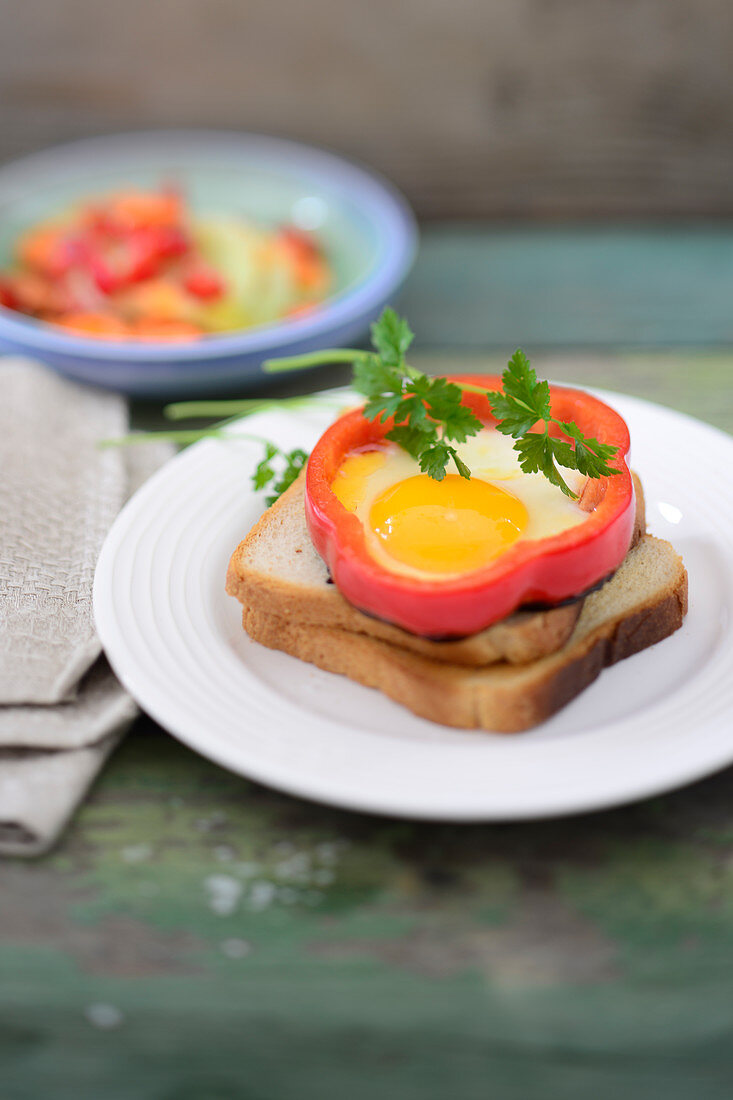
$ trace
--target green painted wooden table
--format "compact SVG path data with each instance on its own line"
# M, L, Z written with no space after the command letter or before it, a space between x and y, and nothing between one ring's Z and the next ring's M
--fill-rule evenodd
M674 1100L724 1100L733 1090L733 769L669 796L619 810L548 822L494 826L423 825L341 812L295 800L238 778L199 758L143 718L120 748L57 852L33 863L0 864L0 1097L4 1100L229 1100L368 1100L485 1100L664 1098ZM480 346L538 348L538 363L547 374L653 398L733 431L733 360L726 352L733 295L733 232L697 232L487 231L437 226L427 232L421 260L402 299L431 369L483 367ZM677 350L607 351L613 345ZM306 383L337 380L331 371Z

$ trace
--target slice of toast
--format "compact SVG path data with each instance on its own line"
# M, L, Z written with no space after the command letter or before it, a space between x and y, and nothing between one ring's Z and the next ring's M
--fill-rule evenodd
M227 592L235 597L250 611L294 621L301 625L345 630L381 640L433 659L469 666L484 666L501 660L516 664L530 662L555 651L568 640L581 614L583 600L579 599L560 607L537 611L520 611L479 633L463 639L439 640L423 638L361 612L344 599L330 580L327 568L312 546L304 514L304 475L301 475L283 496L269 509L232 554L227 577ZM637 504L636 523L632 545L636 544L645 530L644 496L640 482L634 474Z
M445 725L508 732L525 730L550 717L596 679L602 669L661 640L680 627L687 608L687 575L681 559L668 542L645 535L628 555L615 575L599 590L587 596L572 635L558 651L521 666L502 661L483 668L471 668L430 658L384 640L338 627L317 626L294 613L286 618L249 605L243 611L243 626L254 640L379 690L421 716Z

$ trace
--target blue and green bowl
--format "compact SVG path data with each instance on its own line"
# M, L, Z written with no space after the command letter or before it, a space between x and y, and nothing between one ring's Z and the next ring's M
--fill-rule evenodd
M265 377L260 369L263 359L341 345L359 338L404 281L414 259L418 242L415 220L406 200L384 179L331 153L289 141L260 135L202 131L164 131L91 138L32 155L0 168L0 269L10 263L14 243L23 230L79 199L125 185L155 187L168 180L181 184L194 210L237 214L270 224L293 222L314 231L327 252L335 274L335 289L322 305L304 317L203 338L190 343L120 342L75 336L0 306L0 350L37 358L72 379L137 396L159 398L252 389Z

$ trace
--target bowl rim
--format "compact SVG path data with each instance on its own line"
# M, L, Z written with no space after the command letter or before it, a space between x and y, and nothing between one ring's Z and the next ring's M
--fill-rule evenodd
M0 305L0 335L28 349L85 359L106 359L134 366L157 360L183 366L214 358L262 353L317 338L379 307L389 293L401 284L414 263L419 242L416 218L405 196L379 172L324 148L291 139L250 131L198 128L164 128L90 136L39 150L0 165L0 203L3 189L19 183L29 174L62 169L79 153L89 155L111 147L123 153L126 143L143 151L156 150L164 143L183 150L193 145L228 153L235 160L248 153L262 159L293 160L315 178L335 179L341 191L347 185L360 191L368 200L370 219L390 241L382 265L368 269L362 277L305 317L275 322L220 335L208 335L189 343L166 341L118 341L71 335Z

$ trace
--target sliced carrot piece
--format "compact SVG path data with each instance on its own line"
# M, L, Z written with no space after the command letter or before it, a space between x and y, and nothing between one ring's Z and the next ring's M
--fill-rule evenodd
M202 327L187 321L170 319L141 318L131 324L130 328L132 335L142 339L157 340L176 340L185 341L198 338L206 333Z
M279 231L277 241L291 264L296 280L303 289L316 293L325 293L329 282L329 270L312 238L294 227L286 226Z
M133 229L148 227L179 226L183 219L183 204L181 196L171 191L158 192L128 191L111 197L107 205L107 210L109 217L126 228Z
M107 339L117 339L129 337L131 333L130 328L124 321L112 315L93 311L81 312L69 313L53 322L59 326L70 330L76 333L92 337Z
M19 260L28 267L52 278L64 274L70 266L72 258L70 250L66 247L65 232L59 226L41 225L24 234L19 240L16 249Z
M198 307L197 303L193 302L182 286L172 278L161 277L154 279L150 279L130 289L126 297L126 305L132 315L141 320L153 318L168 321L184 321L193 323L192 314Z
M62 314L70 308L69 296L61 283L34 271L24 270L9 274L8 279L15 302L14 308L29 315L38 315L45 312Z
M303 289L316 294L325 293L329 283L329 272L327 267L321 259L317 258L308 259L303 257L297 260L294 265L296 278Z

